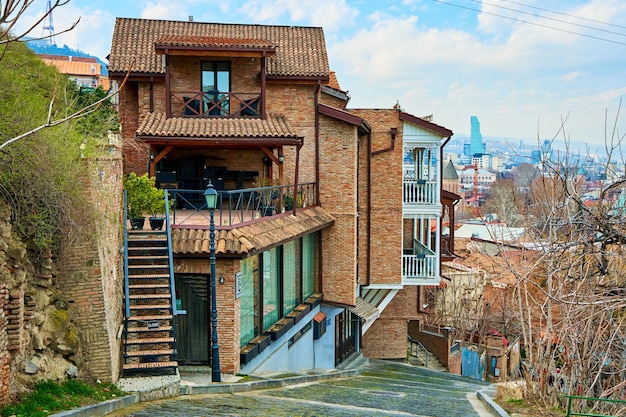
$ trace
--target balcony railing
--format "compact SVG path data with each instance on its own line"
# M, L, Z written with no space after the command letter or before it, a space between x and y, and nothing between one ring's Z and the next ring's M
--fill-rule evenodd
M404 204L433 204L437 203L437 181L415 180L403 180L403 200Z
M403 256L403 277L405 282L409 282L416 279L433 279L438 277L437 264L438 257L436 253L424 245L419 241L415 239L413 241L413 248L404 251Z
M224 191L218 191L218 198L217 207L214 213L214 219L216 226L233 226L301 208L315 204L317 200L315 183L301 183L296 188L297 192L294 196L294 185L272 186ZM166 193L166 198L174 201L173 205L171 225L175 227L203 228L208 226L210 222L210 215L204 199L204 190L168 189Z
M260 93L240 92L224 92L213 90L206 92L172 92L170 96L170 117L240 117L257 118L261 117L261 97Z

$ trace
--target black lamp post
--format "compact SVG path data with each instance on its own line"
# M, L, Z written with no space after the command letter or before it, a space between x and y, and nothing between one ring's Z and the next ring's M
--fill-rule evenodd
M211 296L211 334L212 338L211 345L211 356L212 378L212 382L221 382L221 378L218 341L217 328L216 284L216 265L215 242L215 235L214 212L217 205L218 194L209 179L209 183L204 193L206 204L210 214L210 254L211 278L210 286Z

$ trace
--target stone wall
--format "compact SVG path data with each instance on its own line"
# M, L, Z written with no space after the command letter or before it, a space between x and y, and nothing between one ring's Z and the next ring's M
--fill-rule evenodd
M2 282L0 285L0 404L4 404L8 402L9 396L10 359L10 355L8 349L7 333L8 327L8 320L5 313L6 306L8 302L8 291L6 283Z
M116 380L119 374L121 346L116 336L122 320L122 260L120 252L121 242L121 157L118 149L111 147L112 153L100 160L84 160L88 167L89 177L83 181L96 215L95 221L86 221L87 229L62 242L62 254L57 260L46 254L38 254L13 236L10 207L0 204L0 405L16 399L36 381L44 379L59 380L70 376L89 379Z
M75 323L79 329L78 336L81 347L80 373L105 381L116 381L120 374L121 340L116 338L123 319L123 265L120 250L123 246L122 226L122 165L119 157L87 161L90 175L84 182L85 189L90 195L96 220L85 238L75 242L67 248L61 259L60 273L56 280L57 286L70 305Z

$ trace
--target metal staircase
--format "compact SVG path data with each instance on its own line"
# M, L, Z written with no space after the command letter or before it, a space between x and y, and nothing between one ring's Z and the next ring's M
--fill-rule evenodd
M176 311L174 294L175 294L170 240L169 224L166 223L165 231L131 230L125 227L124 265L125 273L125 309L123 371L124 376L149 376L175 373L178 365L174 321L175 313L185 313Z

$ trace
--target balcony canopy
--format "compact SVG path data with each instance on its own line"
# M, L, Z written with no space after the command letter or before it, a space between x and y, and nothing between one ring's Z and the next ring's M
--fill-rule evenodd
M302 141L285 117L281 116L269 116L265 119L251 118L189 118L179 117L167 118L166 114L161 112L153 112L148 115L136 132L136 137L143 140L147 143L155 144L192 146L196 145L207 146L214 145L224 147L247 145L271 146L292 145L299 145Z

